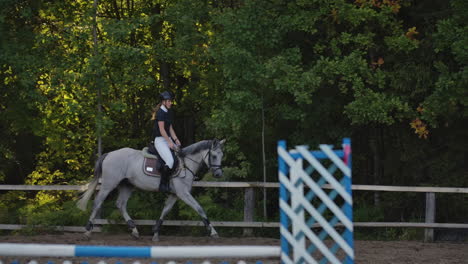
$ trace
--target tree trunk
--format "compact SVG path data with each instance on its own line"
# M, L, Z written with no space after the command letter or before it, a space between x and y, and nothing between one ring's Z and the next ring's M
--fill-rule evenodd
M266 162L265 143L265 113L264 108L265 106L264 97L262 93L262 112L261 110L262 118L262 153L263 173L263 181L265 184L266 180ZM267 204L266 206L267 200L267 191L265 187L263 189L263 216L265 220L267 217Z
M98 156L99 158L102 154L102 99L100 81L100 76L98 76L95 72L95 82L97 93L97 146L98 144L97 149ZM94 0L93 5L93 43L94 49L93 54L96 58L98 54L97 26L97 12L98 0Z
M159 66L159 71L162 81L162 85L164 90L169 90L170 86L170 67L168 62L163 59L158 60ZM161 20L152 24L150 29L152 37L154 40L158 40L163 41L163 38L161 34L163 28L163 24L162 20ZM161 8L161 4L157 4L152 8L153 14L156 14L161 15L162 10ZM153 65L153 68L158 68L157 65Z
M382 133L381 128L375 126L372 130L370 142L370 147L372 155L372 160L373 168L372 172L373 180L373 184L378 186L381 182L383 171L383 167L382 158L383 150ZM374 192L374 205L379 207L380 203L380 192Z

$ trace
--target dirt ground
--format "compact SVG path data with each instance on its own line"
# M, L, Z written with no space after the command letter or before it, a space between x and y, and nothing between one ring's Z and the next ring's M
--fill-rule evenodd
M419 263L430 264L468 263L468 244L454 243L426 243L410 241L355 241L355 245L356 263L374 264L407 263L415 264ZM114 235L94 233L92 240L88 241L83 239L83 235L75 233L66 233L68 234L54 235L26 236L16 235L0 236L0 242L5 243L35 243L64 244L134 246L149 246L204 245L279 245L280 239L252 237L236 237L213 239L206 237L161 236L161 242L152 242L150 236L144 236L137 240L132 239L129 235L122 234ZM70 260L74 263L81 263L85 260L90 264L98 263L103 258L69 258L57 259L47 258L22 258L0 257L0 263L9 264L14 260L18 260L20 264L27 263L32 259L36 260L39 264L45 263L49 260L55 261L56 264L61 263L66 259ZM131 263L138 261L142 264L156 263L154 260L146 259L120 259L122 264ZM259 263L256 261L262 261L262 263L279 263L278 259L246 259L245 263ZM223 259L219 260L211 260L211 263L234 263L238 263L236 259ZM106 259L107 264L116 263L119 259ZM157 264L166 263L170 260L157 260ZM201 263L204 261L191 259L191 263ZM175 263L186 263L190 260L179 260Z

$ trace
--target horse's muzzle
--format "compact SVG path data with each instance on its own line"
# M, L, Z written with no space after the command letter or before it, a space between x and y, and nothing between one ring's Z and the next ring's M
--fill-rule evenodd
M221 178L223 176L223 172L221 167L213 167L212 170L213 174L215 178Z

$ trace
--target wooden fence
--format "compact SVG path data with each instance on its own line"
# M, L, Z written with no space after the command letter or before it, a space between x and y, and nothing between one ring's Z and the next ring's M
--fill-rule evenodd
M369 191L392 192L418 192L425 193L426 198L425 213L425 222L354 222L354 227L400 227L425 228L425 241L433 241L434 237L434 228L464 228L468 229L468 223L435 223L436 207L436 193L468 194L468 188L446 187L423 187L401 186L363 185L352 185L352 191ZM244 220L235 222L217 221L212 222L213 226L232 227L244 227L244 234L248 235L252 233L252 228L265 227L270 227L279 228L279 222L254 222L255 194L254 188L279 188L279 183L273 182L214 182L200 181L193 184L194 187L216 188L244 188ZM83 191L87 186L75 185L0 185L0 190L15 191ZM203 226L202 221L188 221L166 220L163 225L174 226ZM22 225L0 224L0 230L16 230L25 227ZM78 232L84 231L84 227L55 227L56 230ZM154 225L156 220L135 220L136 225ZM106 224L111 222L105 219L96 219L95 224ZM327 184L324 188L331 188ZM100 231L98 227L95 231Z

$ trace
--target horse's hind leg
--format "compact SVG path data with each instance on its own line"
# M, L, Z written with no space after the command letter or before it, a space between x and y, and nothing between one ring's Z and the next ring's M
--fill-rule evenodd
M189 192L184 192L186 193L178 193L179 198L194 209L202 218L204 224L211 237L218 238L218 234L213 226L208 219L206 214L202 207L199 204L195 199Z
M153 236L152 240L155 241L159 241L159 234L161 226L166 216L172 208L177 200L177 196L173 195L175 194L170 194L167 199L166 198L165 204L160 217L153 228L154 235Z
M85 228L86 228L85 236L89 239L91 236L91 231L93 228L94 224L93 223L94 218L95 220L96 215L101 207L103 202L106 198L113 188L112 189L106 188L101 185L101 188L96 196L94 201L93 210L89 218L89 220Z
M132 236L135 238L139 238L139 233L134 222L129 215L127 211L127 203L132 193L133 189L133 187L127 184L122 184L118 186L119 194L116 203L117 208L119 209L121 213L127 224L132 231Z

